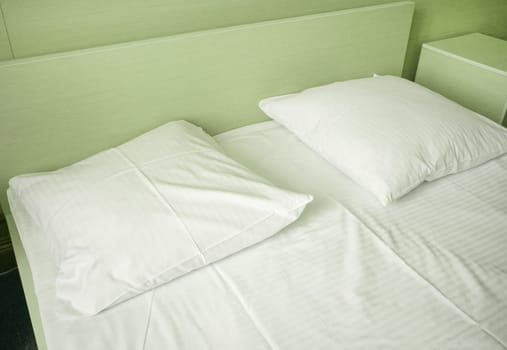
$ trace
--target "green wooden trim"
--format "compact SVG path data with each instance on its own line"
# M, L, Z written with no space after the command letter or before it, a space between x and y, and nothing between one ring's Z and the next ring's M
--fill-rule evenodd
M313 14L392 2L388 0L315 0L311 1L277 0L212 0L194 0L190 1L172 0L145 0L141 1L101 0L39 0L35 1L17 0L1 0L11 36L16 57L25 57L138 40L249 23Z
M262 98L300 90L304 88L340 80L369 76L374 73L401 75L414 6L411 1L390 4L252 24L77 51L9 61L0 63L0 114L2 118L0 160L0 190L3 208L7 208L5 194L8 179L17 174L56 169L122 142L170 120L185 119L202 126L212 134L267 119L256 105Z
M6 219L9 229L15 254L17 266L19 271L24 292L37 344L39 350L46 350L47 348L41 320L39 308L36 296L31 272L25 252L20 239L19 234L12 215L6 215Z
M289 17L333 11L392 2L393 0L236 0L194 0L190 1L174 0L145 0L139 1L103 0L1 0L4 10L14 50L15 57L25 57L156 37L166 36L181 33ZM454 0L415 0L416 8L407 58L404 70L406 78L413 79L422 43L476 31L507 39L507 27L504 22L507 17L507 1L503 0L460 1Z

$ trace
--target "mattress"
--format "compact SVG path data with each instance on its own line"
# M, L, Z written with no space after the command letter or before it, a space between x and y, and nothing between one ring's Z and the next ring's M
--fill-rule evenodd
M51 261L47 244L14 195L9 192L9 200L32 271L48 349L370 349L507 349L507 155L474 169L425 184L391 205L382 208L375 199L301 143L289 132L272 121L227 132L215 137L229 155L279 186L292 190L314 194L315 199L307 208L299 220L268 240L132 299L92 317L77 317L55 300L54 284L56 268Z

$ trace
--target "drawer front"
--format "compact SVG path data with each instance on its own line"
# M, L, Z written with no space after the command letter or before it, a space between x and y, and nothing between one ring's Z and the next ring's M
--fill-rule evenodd
M416 82L437 92L456 102L489 118L498 123L506 124L507 120L505 116L507 105L507 72L492 68L448 54L425 47L422 51L416 76Z

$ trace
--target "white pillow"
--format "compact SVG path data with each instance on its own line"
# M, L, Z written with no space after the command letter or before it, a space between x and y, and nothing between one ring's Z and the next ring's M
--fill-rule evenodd
M499 125L421 86L400 78L389 76L379 76L370 78L346 81L309 89L300 93L263 99L259 107L269 116L297 135L300 139L352 179L375 195L384 205L404 195L425 181L429 181L477 166L507 152L507 131Z
M47 235L58 264L56 295L83 314L92 315L108 307L245 248L274 234L296 219L313 197L287 191L273 186L223 154L215 141L198 127L183 121L166 124L116 148L111 149L54 172L18 176L10 180L10 185L29 213Z

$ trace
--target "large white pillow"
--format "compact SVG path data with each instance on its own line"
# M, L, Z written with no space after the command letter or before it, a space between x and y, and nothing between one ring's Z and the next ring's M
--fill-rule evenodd
M91 315L122 301L231 254L273 235L290 223L296 220L312 197L283 190L274 186L223 154L215 141L198 127L183 121L166 124L118 147L103 152L58 171L18 176L10 180L10 186L29 213L46 234L55 255L58 272L56 283L56 295L83 314Z
M425 181L429 181L477 166L507 152L507 130L484 117L457 104L436 93L417 84L401 78L389 76L379 76L370 78L346 81L309 89L300 93L263 99L259 107L269 116L290 130L309 146L352 179L375 195L384 205L404 195Z

